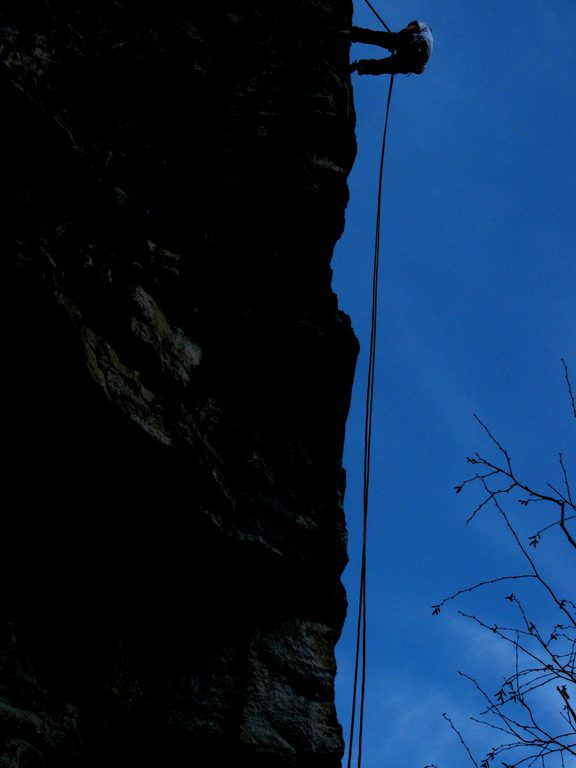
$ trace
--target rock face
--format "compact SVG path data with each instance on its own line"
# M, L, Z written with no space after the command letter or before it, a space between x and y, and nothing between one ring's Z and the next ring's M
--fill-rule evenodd
M0 91L3 105L0 243L4 276L3 341L5 380L0 646L0 768L53 768L216 765L324 768L339 765L343 742L333 704L334 649L345 615L345 599L339 577L346 561L341 452L357 349L356 339L331 290L330 255L343 227L348 174L355 152L347 51L335 31L351 23L351 0L223 0L217 3L178 3L173 0L87 0L4 0L0 12Z

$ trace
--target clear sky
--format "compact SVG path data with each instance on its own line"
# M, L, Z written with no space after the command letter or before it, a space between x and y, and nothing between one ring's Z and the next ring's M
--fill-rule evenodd
M576 3L572 0L398 0L373 4L393 31L415 18L429 21L435 36L435 52L423 76L396 77L390 122L383 199L381 273L368 564L368 681L364 768L459 768L471 764L441 715L449 713L481 758L494 739L468 720L480 711L483 703L457 670L479 678L492 694L509 668L510 653L456 614L458 607L479 610L488 623L502 609L504 592L488 591L432 617L430 606L453 592L481 580L521 570L505 532L489 509L467 527L464 522L478 499L473 490L456 495L453 488L472 473L465 456L492 450L472 414L478 414L512 453L520 473L538 485L562 482L557 457L562 450L576 485L575 419L571 416L560 359L566 359L576 383ZM346 229L334 255L334 286L342 308L350 315L362 347L347 434L345 464L348 474L347 511L351 562L344 576L350 602L349 616L338 651L337 703L345 732L349 719L359 562L363 424L378 161L389 78L352 75L357 119L358 156L351 177ZM566 585L576 584L575 558L559 544L548 563L554 578ZM379 28L377 20L362 0L355 0L355 24ZM387 55L382 49L353 44L350 59ZM538 510L528 510L535 527Z

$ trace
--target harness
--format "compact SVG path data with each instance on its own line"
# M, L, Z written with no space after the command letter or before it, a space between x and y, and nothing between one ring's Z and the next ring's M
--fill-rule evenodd
M414 72L418 74L422 72L429 59L429 50L426 40L414 34L408 41L394 51L392 58L403 68L399 70L408 73Z

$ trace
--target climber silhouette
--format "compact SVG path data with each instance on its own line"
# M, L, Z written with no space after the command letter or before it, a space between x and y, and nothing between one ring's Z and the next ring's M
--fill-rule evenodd
M380 59L364 59L353 62L350 67L350 72L356 72L360 75L397 74L422 73L431 55L433 46L433 38L430 26L425 22L413 20L406 27L397 33L377 30L372 30L354 26L344 33L351 41L376 45L385 48L393 53L390 57Z

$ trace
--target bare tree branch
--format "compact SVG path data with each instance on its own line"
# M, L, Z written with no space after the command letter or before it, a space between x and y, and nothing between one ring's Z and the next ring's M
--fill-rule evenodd
M483 421L474 415L498 455L495 462L477 452L466 460L479 470L455 488L457 494L474 483L482 489L481 499L467 519L469 524L481 510L495 509L527 567L527 572L488 579L455 592L431 607L436 616L446 604L483 588L516 581L519 591L537 583L547 597L547 604L554 609L550 625L539 625L539 610L525 610L523 599L512 592L505 598L516 611L510 626L502 626L461 610L457 612L514 649L513 668L504 676L494 694L490 694L472 677L464 673L458 673L473 684L484 701L483 711L472 721L485 726L500 742L490 748L483 760L477 761L461 733L448 716L444 717L466 750L469 758L476 768L492 768L495 760L505 768L518 768L522 766L546 768L565 768L576 755L576 707L572 702L576 694L576 602L573 595L562 597L559 588L547 576L537 547L543 536L556 527L573 552L576 547L576 508L563 455L559 455L563 491L549 482L545 492L522 480L516 472L510 453ZM524 507L537 505L544 511L548 508L556 519L547 521L524 543L514 524L514 515L508 502L514 499ZM572 412L576 418L576 407L567 365L562 359ZM559 707L550 709L550 704L556 697Z

